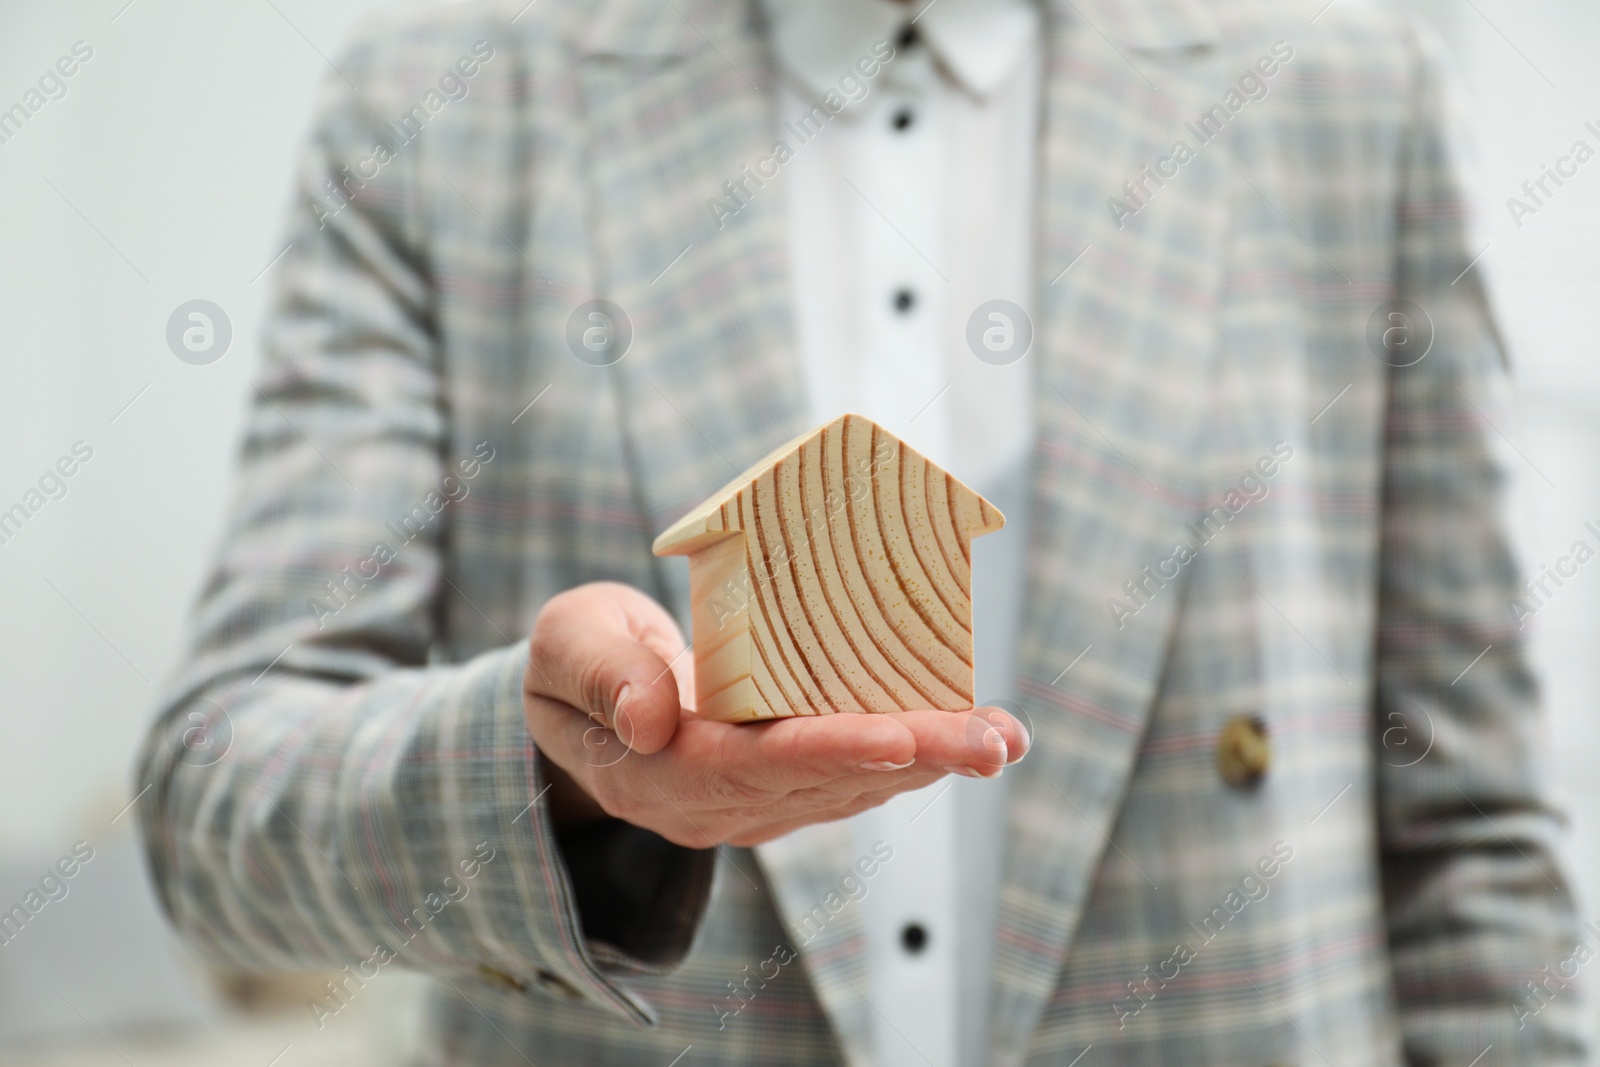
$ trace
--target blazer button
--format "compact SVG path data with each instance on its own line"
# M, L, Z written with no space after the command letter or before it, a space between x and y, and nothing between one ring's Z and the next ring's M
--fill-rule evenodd
M1266 774L1271 760L1271 751L1265 723L1257 716L1236 716L1226 723L1220 735L1217 751L1217 764L1221 776L1230 786L1241 789L1254 785Z

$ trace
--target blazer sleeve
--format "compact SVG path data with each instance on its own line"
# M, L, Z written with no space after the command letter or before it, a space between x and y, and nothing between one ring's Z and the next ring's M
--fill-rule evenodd
M1478 266L1466 269L1483 245L1470 240L1456 120L1436 43L1416 35L1416 82L1410 126L1403 141L1396 297L1420 307L1419 327L1431 319L1432 347L1418 363L1390 371L1382 528L1375 735L1380 843L1393 980L1407 1058L1414 1064L1473 1063L1492 1044L1494 1062L1557 1064L1588 1062L1573 955L1580 933L1562 847L1566 821L1552 796L1552 759L1524 638L1510 604L1521 595L1503 511L1510 468L1540 477L1510 445L1505 360Z
M238 970L330 968L367 978L390 962L442 976L466 996L486 982L531 998L582 999L641 1024L655 1014L624 982L628 974L665 974L682 960L708 903L714 856L609 830L587 841L559 840L545 810L540 762L523 720L524 640L453 665L431 661L447 509L405 543L385 523L449 492L451 467L493 460L493 440L469 457L449 456L423 197L417 185L415 145L378 162L372 148L386 138L377 116L400 114L438 71L411 72L371 40L344 56L329 83L302 162L280 280L264 333L264 363L253 385L233 498L219 555L194 609L192 644L139 755L135 784L148 860L166 910L187 943L218 966ZM605 849L632 849L652 865L621 898L647 910L648 922L606 922L606 929L643 931L624 946L586 935L582 912L605 887L583 886L616 866ZM564 858L564 846L584 853L577 879Z

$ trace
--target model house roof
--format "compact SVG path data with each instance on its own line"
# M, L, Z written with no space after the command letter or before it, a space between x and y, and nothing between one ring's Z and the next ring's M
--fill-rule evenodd
M704 545L743 528L738 504L742 495L747 498L758 482L787 460L801 465L809 461L826 474L823 496L829 488L850 492L864 476L861 469L847 468L849 460L864 461L866 477L882 467L878 454L888 446L915 465L946 479L951 524L965 529L970 537L1002 529L1005 517L978 494L929 461L872 420L858 414L844 414L777 447L655 538L652 549L656 556L689 555ZM857 481L845 485L854 476Z

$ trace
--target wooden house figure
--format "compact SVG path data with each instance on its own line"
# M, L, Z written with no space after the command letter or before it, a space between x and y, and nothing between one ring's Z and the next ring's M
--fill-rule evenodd
M987 501L869 419L848 413L776 450L662 533L652 545L656 556L689 556L697 709L701 716L726 723L830 712L886 712L923 708L962 710L974 707L971 577L971 540L1002 527L1005 518Z

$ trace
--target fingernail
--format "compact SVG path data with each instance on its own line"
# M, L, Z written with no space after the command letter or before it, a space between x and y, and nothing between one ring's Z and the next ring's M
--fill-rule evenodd
M997 733L1003 729L1004 722L996 722L997 718L1002 715L1007 719L1014 723L1020 734L1021 745L1016 756L1012 757L1009 748L1004 745L1004 735L1001 734L1002 747L1006 748L1006 754L1005 763L1009 764L1021 759L1031 748L1031 735L1025 724L1015 715L1001 709L985 717L985 721L991 724Z
M892 771L905 769L911 767L915 762L914 758L903 763L897 763L887 760L876 760L864 762L860 765L862 770L869 771Z
M613 711L614 730L625 743L629 743L634 736L632 721L624 706L631 692L632 683L624 686L617 696Z
M986 776L982 774L975 769L965 765L950 765L943 768L946 773L951 773L973 778L985 778Z

